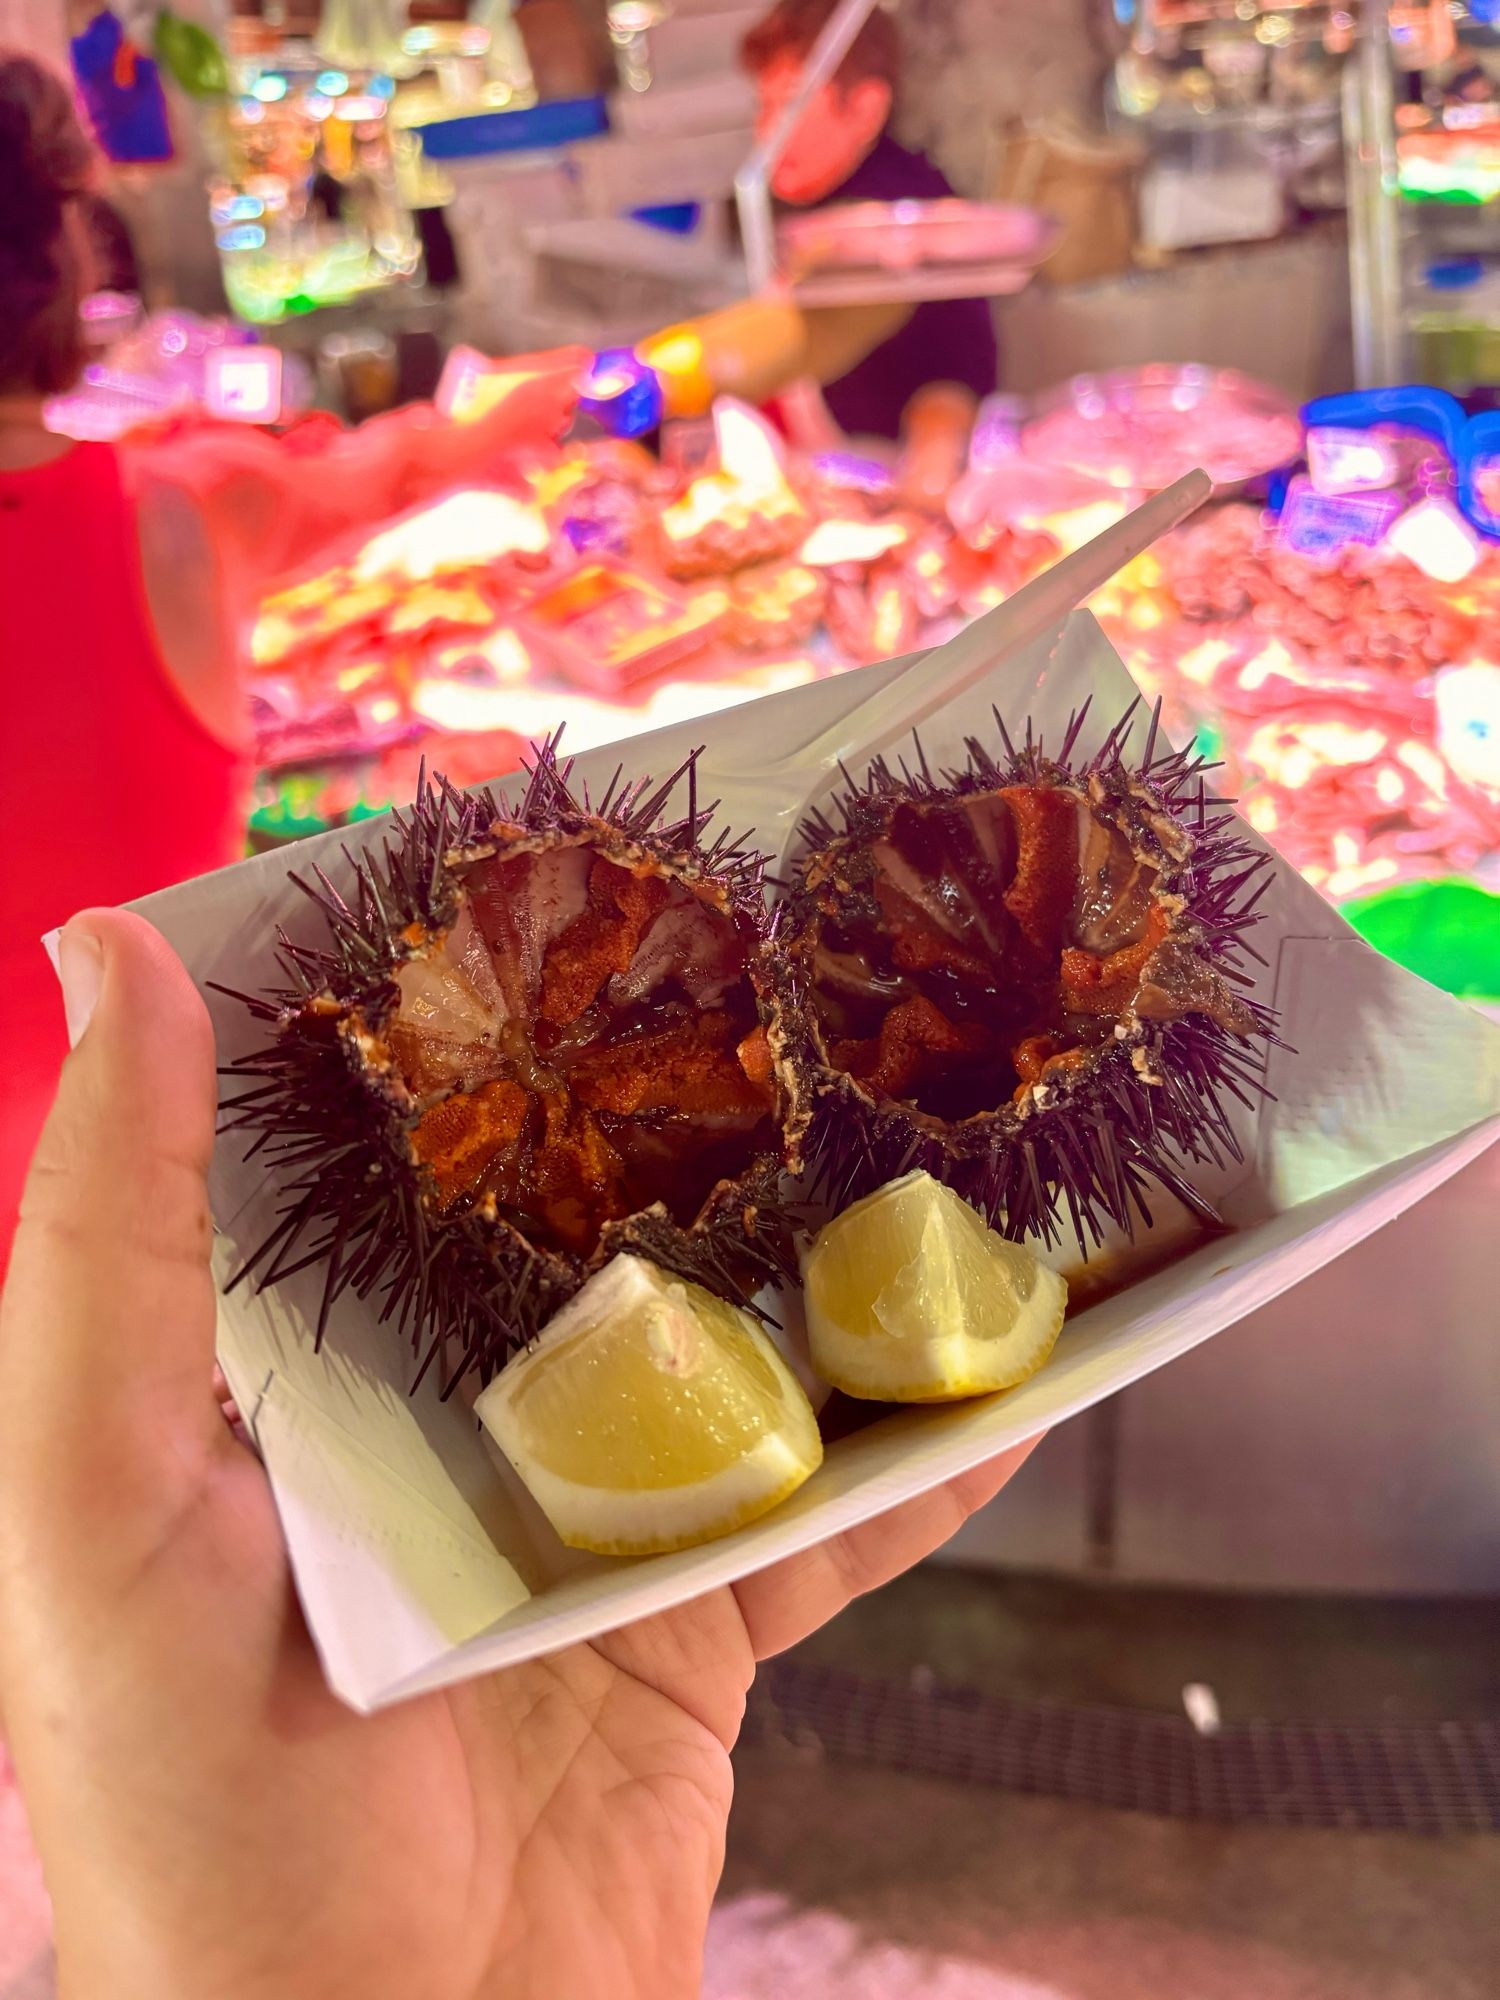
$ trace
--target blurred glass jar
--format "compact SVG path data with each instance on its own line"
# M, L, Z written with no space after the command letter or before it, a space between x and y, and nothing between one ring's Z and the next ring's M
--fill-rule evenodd
M371 328L325 336L318 348L318 379L323 400L341 410L354 424L394 407L399 379L396 344L390 334Z

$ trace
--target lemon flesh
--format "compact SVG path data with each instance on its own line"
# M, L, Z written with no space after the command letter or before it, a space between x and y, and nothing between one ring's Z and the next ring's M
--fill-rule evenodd
M960 1197L921 1171L880 1188L823 1228L803 1260L806 1317L813 1366L829 1383L855 1398L907 1402L955 1399L1017 1386L1043 1364L1052 1350L1063 1322L1068 1287L1028 1250L997 1235Z
M822 1461L822 1445L811 1403L772 1343L750 1315L639 1258L621 1254L592 1279L477 1399L476 1413L566 1545L608 1554L644 1554L688 1547L717 1537L768 1511L803 1483Z

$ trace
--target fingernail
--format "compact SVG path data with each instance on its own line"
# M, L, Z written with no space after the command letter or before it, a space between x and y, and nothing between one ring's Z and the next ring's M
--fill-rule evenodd
M58 941L58 970L63 992L65 1014L70 1047L76 1047L92 1017L101 991L104 965L102 945L93 932L69 929L63 931Z

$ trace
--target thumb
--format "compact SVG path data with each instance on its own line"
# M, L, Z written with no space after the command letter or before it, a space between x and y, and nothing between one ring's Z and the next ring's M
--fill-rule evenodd
M0 1320L0 1419L11 1434L4 1444L36 1454L58 1471L126 1451L145 1465L166 1466L198 1437L207 1443L221 1427L211 1387L216 1303L208 1260L211 1232L205 1179L214 1139L216 1095L213 1035L206 1011L187 973L160 935L142 919L124 911L99 909L75 916L61 935L59 957L72 1050L26 1183Z

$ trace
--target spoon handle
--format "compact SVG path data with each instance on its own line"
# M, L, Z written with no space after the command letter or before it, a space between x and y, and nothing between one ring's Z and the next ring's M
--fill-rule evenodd
M793 770L820 777L840 762L856 770L981 678L1000 656L1020 650L1045 634L1159 537L1195 511L1213 490L1207 474L1195 469L1070 554L939 648L927 653L833 725L783 759L776 776L783 779Z

